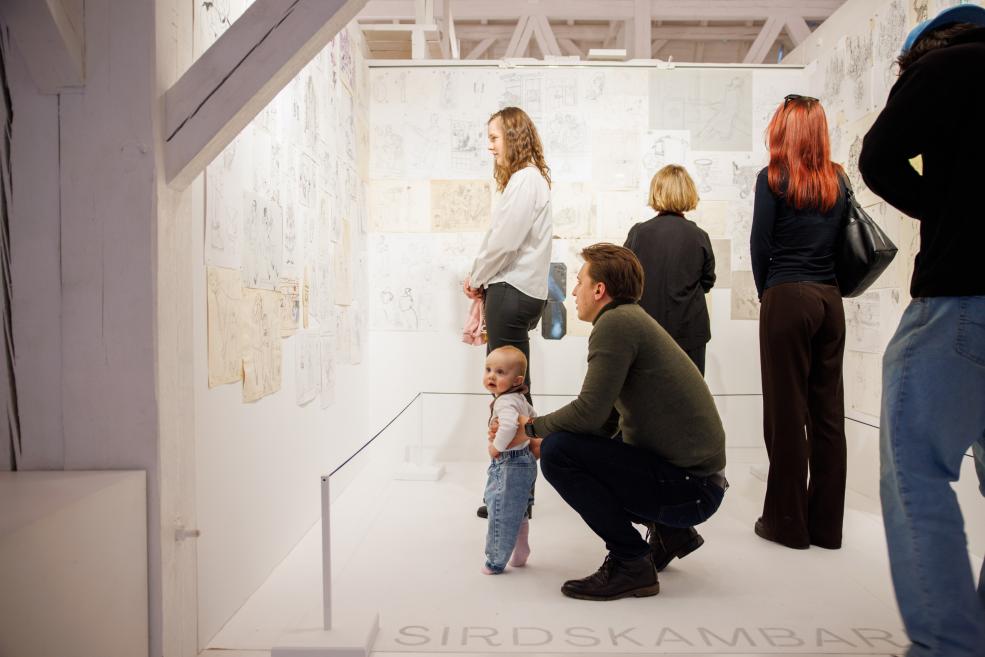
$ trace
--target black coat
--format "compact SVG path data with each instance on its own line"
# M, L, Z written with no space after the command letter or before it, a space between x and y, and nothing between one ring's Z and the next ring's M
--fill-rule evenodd
M714 257L709 236L693 222L678 214L661 213L650 220L634 225L628 235L625 246L634 252L642 264L644 275L644 288L640 304L675 340L685 351L705 345L711 337L709 316L704 295L712 288L716 279Z
M985 27L956 36L952 45L928 53L908 68L893 86L886 105L864 139L858 168L868 187L899 210L920 221L920 251L916 258L911 288L912 297L963 296L985 295L985 267L982 263L982 246L985 241L985 216L981 195L985 174L985 132L981 129L985 110ZM923 159L923 175L919 175L908 161L919 153Z

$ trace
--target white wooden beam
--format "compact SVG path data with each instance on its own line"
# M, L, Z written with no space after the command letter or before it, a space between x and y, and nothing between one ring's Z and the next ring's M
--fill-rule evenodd
M630 59L647 59L651 57L652 25L651 4L650 0L634 0L633 36L631 45L629 49Z
M808 20L824 20L843 4L845 0L771 0L767 3L762 0L651 0L651 15L670 21L711 19L716 20L762 20L766 13L799 15ZM497 2L486 0L456 0L455 13L458 20L510 20L519 15L541 15L560 20L631 20L635 14L635 0L539 0L535 3L524 0L501 0ZM414 19L413 0L370 0L360 18Z
M256 0L185 73L164 95L165 129L164 159L166 179L173 188L184 189L274 97L365 5L366 0Z
M531 39L533 27L532 27L529 16L523 15L518 20L512 36L505 52L504 58L509 58L520 57L525 53Z
M743 60L743 63L752 63L757 64L762 63L782 30L784 23L783 18L776 16L771 16L767 18L759 35L753 43Z
M460 59L460 45L456 35L456 30L454 18L451 8L451 0L443 0L442 5L442 18L444 29L444 36L443 43L446 43L450 58L456 60Z
M561 51L552 29L546 16L535 16L530 18L534 29L533 35L537 42L543 56L561 56Z
M84 42L84 30L81 20L68 14L61 0L3 0L0 4L0 13L12 36L39 91L43 94L55 94L70 89L83 87L85 77Z
M476 60L488 50L497 40L495 37L489 37L484 39L474 48L467 54L465 59L470 60Z
M759 27L731 26L665 26L651 28L651 39L726 41L754 41L761 31ZM511 26L503 26L468 24L458 21L456 25L456 33L464 40L477 41L491 37L499 39L509 39L514 30ZM557 39L586 40L605 41L609 28L605 26L580 24L572 26L562 25L551 26ZM364 30L372 29L373 24L362 24Z
M583 58L585 57L585 52L571 39L562 38L558 39L558 43L565 55L576 56Z
M788 15L785 20L785 28L795 48L806 40L810 36L811 31L805 19L799 15Z

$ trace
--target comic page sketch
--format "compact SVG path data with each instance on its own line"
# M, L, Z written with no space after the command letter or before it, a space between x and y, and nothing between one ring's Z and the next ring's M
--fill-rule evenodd
M208 371L210 388L224 384L237 382L243 379L243 365L242 358L243 350L242 333L243 291L242 282L239 271L211 266L206 269L207 283L208 351Z
M278 291L280 295L280 321L281 337L286 338L295 334L302 326L301 298L299 281L291 279L282 279L278 287Z
M851 107L853 111L853 116L859 116L869 111L872 103L869 71L872 65L873 36L871 31L865 30L860 34L846 37L845 46L847 54L846 61L846 71L848 78L851 82Z
M220 158L208 166L205 177L205 223L206 227L205 242L205 264L235 269L239 269L243 256L242 224L243 192L233 171L226 172ZM226 151L236 146L236 141Z
M296 336L294 341L295 355L294 372L295 378L296 400L297 405L302 406L306 405L318 397L321 390L321 381L322 371L320 346L318 336L308 333L301 333Z
M488 227L491 213L492 195L492 187L490 182L486 180L457 181L453 180L432 180L431 185L431 229L437 232L456 232L485 231Z
M596 218L596 206L595 197L591 185L584 183L568 183L558 182L553 184L551 191L551 207L553 223L553 233L555 238L584 238L593 235Z
M753 84L752 151L757 158L765 164L767 160L765 137L767 127L774 114L784 101L784 97L789 94L818 95L811 92L809 75L803 70L753 70ZM828 119L830 124L831 118L830 113Z
M630 230L634 225L650 218L656 213L646 206L646 195L639 191L619 191L617 192L596 192L598 220L598 235L601 241L607 241L620 245L624 244Z
M626 130L595 130L592 134L592 180L597 190L620 190L637 189L640 185L638 151L642 133Z
M750 71L735 70L719 71L690 69L658 70L650 72L650 128L655 130L686 129L691 131L692 139L691 145L695 150L714 151L749 151L752 147L752 75Z
M742 161L732 160L731 164L732 176L732 185L737 188L739 199L746 199L754 196L756 180L761 169L763 168L761 164Z
M642 166L642 180L647 183L647 188L654 174L665 166L671 164L686 165L689 157L690 145L690 132L685 130L650 130L643 134L641 145L640 161Z
M319 394L320 406L323 409L330 407L334 402L335 396L335 366L336 358L335 353L334 338L331 336L319 336L318 341L320 356L320 392Z
M522 109L536 121L541 115L544 110L544 84L543 75L539 73L522 73L510 72L502 76L503 89L499 104L500 107L514 106Z
M282 246L282 220L280 207L274 203L260 198L255 194L245 194L246 207L244 214L244 244L242 268L244 287L274 290L280 278Z
M880 416L882 383L881 372L882 355L852 351L846 351L844 355L844 374L845 398L851 410L876 418Z
M710 236L715 237L726 237L728 233L728 217L731 204L725 201L701 200L694 211L687 213L687 218L692 220Z
M353 46L350 35L347 27L341 30L336 37L338 40L338 53L339 59L338 64L339 74L339 78L350 94L355 93L356 88L355 81L355 65L353 53Z
M350 342L348 351L349 365L357 365L362 362L363 346L363 341L365 336L366 324L363 312L361 308L357 303L345 309L345 320L348 324L348 335Z
M245 10L248 3L244 0L195 0L195 21L196 30L194 48L196 57L201 55L230 27Z
M558 181L591 181L591 133L587 116L576 108L566 108L550 113L539 129L544 149L545 159L550 163L552 179Z
M753 277L751 271L733 271L732 275L731 298L731 320L758 320L760 304Z
M846 350L883 354L902 316L904 303L902 291L898 288L871 290L857 297L844 299L846 323Z
M302 207L308 208L313 207L316 203L317 177L317 166L315 161L311 156L306 153L302 153L298 159L298 193L297 200Z
M753 216L753 204L751 200L730 204L729 231L732 243L732 254L731 263L733 271L751 271L750 241Z
M425 232L430 230L430 190L428 185L422 181L372 180L369 185L369 229L374 232Z
M248 289L244 291L245 310L244 314L243 349L243 402L255 401L280 389L282 378L282 351L279 322L280 314L280 294L272 291Z
M477 178L490 173L492 169L492 158L487 149L487 134L485 122L481 120L452 119L450 123L451 142L450 159L450 171L454 177L471 178Z
M351 305L353 296L352 294L351 227L349 220L343 220L342 225L342 237L335 249L333 262L334 268L335 300L336 305L344 306Z
M302 237L304 231L302 209L297 207L292 203L288 203L282 211L282 247L281 266L279 270L280 276L284 278L298 279L301 277L304 258L304 244Z
M374 126L371 143L370 158L370 175L372 179L383 178L406 178L406 171L404 163L404 138L397 126L390 124Z
M713 253L715 258L715 269L716 279L714 287L717 289L727 289L731 288L732 273L731 260L731 240L727 239L711 239Z

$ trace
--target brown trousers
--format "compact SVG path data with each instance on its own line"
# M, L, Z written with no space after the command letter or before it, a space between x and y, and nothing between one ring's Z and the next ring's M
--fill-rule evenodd
M829 548L841 547L847 462L844 420L843 355L845 344L845 321L842 301L837 286L812 282L781 283L768 289L763 296L760 314L760 347L764 416L764 434L770 465L762 518L767 528L777 541L792 547L805 547L811 543Z

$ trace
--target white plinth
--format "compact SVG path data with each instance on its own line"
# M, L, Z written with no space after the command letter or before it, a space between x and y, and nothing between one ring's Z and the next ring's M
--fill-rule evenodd
M411 463L406 463L397 468L394 474L394 479L398 480L415 481L438 481L443 476L445 469L443 465L435 464L425 464L419 465Z
M315 629L301 629L289 632L279 637L277 645L271 649L271 657L368 657L376 638L379 630L379 613L342 613L333 615L333 630Z

